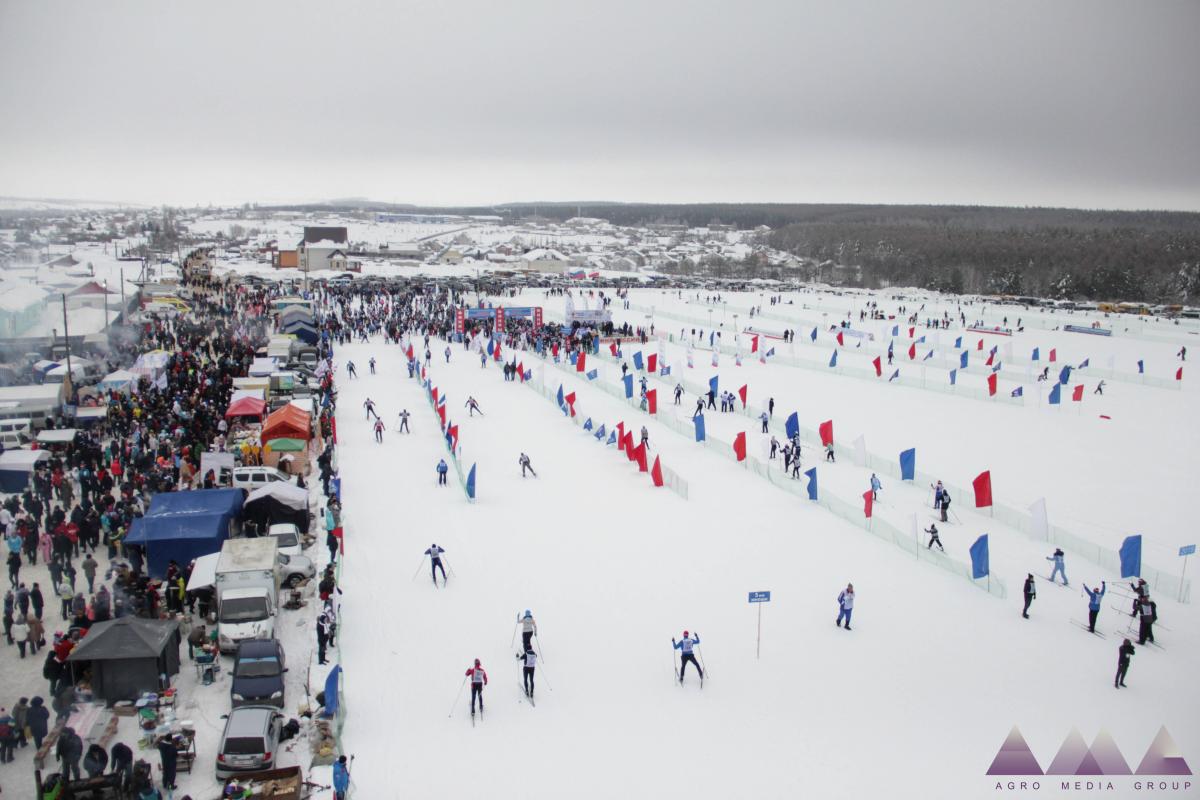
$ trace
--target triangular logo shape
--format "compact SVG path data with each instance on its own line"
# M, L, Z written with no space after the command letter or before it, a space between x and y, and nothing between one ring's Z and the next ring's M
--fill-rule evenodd
M1137 775L1192 775L1190 768L1182 756L1179 749L1163 725L1148 749L1137 770Z
M1102 729L1097 734L1090 748L1090 752L1101 771L1093 774L1114 775L1128 775L1132 773L1128 765L1108 731Z
M1086 759L1090 759L1090 752L1085 741L1077 728L1072 728L1060 747L1052 762L1045 771L1045 775L1065 775L1088 774L1079 772Z
M1014 726L1005 740L987 772L988 775L1042 775L1043 771L1021 734L1018 727Z

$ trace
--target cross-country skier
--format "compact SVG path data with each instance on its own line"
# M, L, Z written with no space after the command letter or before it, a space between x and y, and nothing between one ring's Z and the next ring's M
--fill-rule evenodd
M534 691L534 683L535 671L537 660L537 655L531 648L526 647L525 652L516 654L516 658L523 661L522 669L523 673L523 685L526 696L532 698Z
M377 443L381 443L385 426L381 419L377 418L374 424L375 439Z
M768 404L768 414L773 418L773 412L775 405L774 397L770 397Z
M945 552L939 537L939 533L936 524L931 523L930 527L924 530L931 536L927 545L927 549L931 549L933 545L937 545L942 552Z
M530 610L526 609L519 621L521 625L522 631L523 650L527 651L531 649L533 637L537 634L537 624Z
M446 551L434 543L424 553L431 558L431 575L436 587L436 580L437 572L440 568L443 578L443 585L447 584L446 573L440 555Z
M372 375L376 374L376 359L372 356L369 360L369 371Z
M761 423L762 427L761 432L765 434L769 432L768 429L769 417L768 413L764 411L760 416Z
M1139 607L1142 601L1150 599L1150 588L1145 579L1139 578L1136 584L1130 582L1130 588L1134 591L1135 595L1130 616L1137 616L1139 613Z
M411 431L409 430L408 422L410 415L405 408L399 414L399 423L398 432L406 433Z
M646 449L650 450L648 429L643 425L640 430L640 440L641 444L645 445Z
M674 649L681 650L681 666L679 680L682 684L688 663L693 664L700 677L703 682L703 672L693 653L693 648L700 643L699 635L690 636L688 631L683 631L683 638L678 642L672 637L672 642Z
M1094 394L1103 395L1103 391L1105 383L1102 379L1097 385L1094 391Z
M1029 619L1028 611L1032 602L1036 597L1036 591L1034 577L1032 573L1027 573L1027 577L1025 581L1023 590L1024 600L1024 605L1022 613L1023 618Z
M1143 645L1148 641L1154 643L1154 638L1152 628L1153 624L1157 619L1156 603L1148 598L1141 601L1139 609L1141 616L1139 626L1139 644Z
M334 800L346 800L349 789L350 775L346 755L341 755L333 767L332 780L334 792Z
M482 668L480 659L476 658L472 667L468 668L465 674L470 677L471 683L471 715L474 717L476 697L478 697L480 714L484 709L482 696L484 687L488 681L486 671Z
M1060 548L1056 548L1052 556L1046 558L1046 560L1055 563L1049 580L1053 583L1056 576L1061 572L1064 586L1069 585L1065 572L1064 553Z
M792 465L792 479L799 479L800 475L801 464L800 451L798 446L793 448Z
M487 360L487 356L486 351L481 350L480 353L481 368L486 368Z
M356 368L353 361L348 361L346 365L347 373L350 378L357 378Z
M948 515L951 503L951 497L949 491L944 489L942 490L940 510L942 522L948 522Z
M826 444L826 458L827 462L832 462L836 463L835 457L834 444L830 442Z
M703 396L701 396L697 401L696 408L693 415L693 420L698 416L703 416L705 406Z
M537 477L537 473L533 469L530 463L530 460L526 453L521 452L519 459L519 463L522 471L522 478L526 477L526 470L535 477Z
M451 349L448 344L444 351L445 360L447 364L450 362L451 353Z
M375 402L368 397L363 404L365 411L365 419L369 419L372 415L379 419L378 415L375 409Z
M881 489L881 482L875 473L872 473L870 479L870 483L873 501L878 499L878 493Z
M943 483L939 480L933 488L934 490L934 499L933 508L936 510L940 510L944 492ZM942 521L945 521L944 516Z
M469 409L469 416L473 416L475 412L479 412L481 416L484 416L476 400L471 396L469 396L467 401L464 406Z
M1130 659L1135 653L1135 648L1129 639L1125 638L1119 649L1118 658L1118 667L1114 683L1115 688L1125 687L1125 679L1130 663Z
M674 405L680 405L682 396L684 391L682 385L677 383L674 389Z
M774 436L772 436L770 442L770 448L769 459L775 459L779 447L779 443L778 439ZM786 464L785 467L786 470Z
M1095 624L1100 608L1101 600L1106 591L1105 581L1101 581L1101 587L1097 590L1089 589L1086 584L1083 584L1083 588L1089 599L1089 621L1088 628L1089 632L1095 632Z
M847 587L838 595L839 613L836 623L840 628L843 617L846 621L845 630L849 631L855 596L852 583L848 583Z
M707 408L716 410L716 393L711 390L707 394L708 403L707 404Z
M448 466L444 459L440 459L436 467L436 471L438 476L438 485L447 485L447 480Z

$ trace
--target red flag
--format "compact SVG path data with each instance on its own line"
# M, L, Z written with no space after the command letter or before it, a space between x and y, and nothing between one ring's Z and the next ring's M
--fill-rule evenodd
M618 449L622 451L625 449L625 442L624 423L620 421L617 425L617 439Z
M431 390L432 399L436 407L439 394L439 391L437 387L433 387Z
M759 336L755 334L752 338L751 347L751 353L757 352L759 345Z
M909 327L908 332L909 337L910 339L914 338L915 334L915 328L913 327Z
M742 386L738 391L744 410L747 404L748 384Z
M576 367L576 372L585 372L586 356L586 352L580 351L577 358Z
M1183 369L1181 365L1177 370L1175 378L1178 382L1182 380Z
M552 356L557 358L559 351L559 346L556 341L552 346L551 351L552 349Z
M457 425L450 425L447 431L451 438L452 444L452 450L457 450L457 445L459 430Z
M344 532L342 526L339 526L332 529L331 532L338 541L339 545L339 552L343 554L345 553L344 546Z
M910 360L914 360L916 353L915 343L909 347L908 353Z
M871 518L873 511L873 492L869 490L863 493L864 505L864 514L866 518Z
M823 446L826 446L834 442L833 425L832 420L828 420L820 424L819 429L820 438Z
M988 376L987 381L989 396L995 396L997 389L997 373L993 373Z
M408 360L414 360L414 351L413 347L410 342L410 344L407 349L406 354Z
M986 366L992 366L994 361L995 352L993 350L989 355L985 363Z
M872 362L873 365L876 372L877 377L881 376L881 369L882 365L881 358L877 356Z
M1082 401L1084 392L1084 385L1078 385L1074 387L1072 399L1074 402L1078 402Z
M331 417L331 427L332 439L335 444L337 444L337 434L336 417Z
M629 460L632 461L636 460L636 454L634 450L632 434L630 431L625 434L625 451Z
M647 391L646 395L648 403L648 412L651 414L656 414L657 406L657 389L651 389Z
M664 483L660 461L659 457L657 455L650 472L654 486L658 487L662 487Z
M423 381L426 377L426 371L424 366L422 366L421 371L421 378Z
M441 420L442 427L444 428L446 423L446 407L444 404L437 406L437 412Z
M835 338L840 346L844 346L844 339L843 334L840 330Z
M645 443L641 442L634 450L635 459L638 464L640 472L648 472L646 449Z
M652 353L648 357L647 363L647 367L649 372L653 373L657 371L657 354Z
M494 350L494 361L502 361L502 347L501 343L497 340Z
M984 471L977 476L973 481L973 485L975 496L975 503L977 508L992 506L992 490L990 476L990 471Z
M1049 362L1052 363L1056 362L1056 349L1051 349L1049 356Z
M983 344L984 344L982 339L979 339L977 345L977 350L982 350L983 348Z
M733 445L733 448L739 462L745 460L746 456L746 432L741 432L736 435Z
M576 393L573 391L565 396L564 399L569 408L570 416L574 417L576 414L574 407L574 403L576 399Z
M618 350L617 346L615 342L610 342L610 350L611 354L615 357L617 356Z

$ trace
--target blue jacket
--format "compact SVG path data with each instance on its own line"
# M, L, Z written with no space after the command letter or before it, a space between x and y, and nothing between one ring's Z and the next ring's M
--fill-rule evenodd
M1106 589L1102 582L1101 588L1097 591L1088 589L1084 587L1089 597L1089 610L1100 610L1101 599L1105 593Z
M336 792L348 792L350 778L347 766L339 761L333 765L333 787Z
M445 460L440 460L437 466L437 472L443 474L448 471L448 467Z
M686 638L674 643L674 649L680 649L683 653L687 654L691 653L694 645L698 645L700 642L698 634L690 638Z

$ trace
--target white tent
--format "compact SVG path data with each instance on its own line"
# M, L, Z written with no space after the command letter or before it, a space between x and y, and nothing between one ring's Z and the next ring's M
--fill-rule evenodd
M112 391L116 391L128 393L138 377L133 372L126 370L116 370L108 375L99 382L98 388L105 392Z
M216 569L221 553L216 552L196 558L185 591L192 591L213 586L215 582Z

